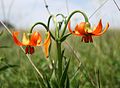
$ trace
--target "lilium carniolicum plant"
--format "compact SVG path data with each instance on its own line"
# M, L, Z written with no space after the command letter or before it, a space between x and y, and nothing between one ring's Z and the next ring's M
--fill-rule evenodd
M70 32L71 33L78 36L82 36L82 40L81 41L86 43L91 42L93 42L92 36L99 36L106 32L109 26L109 24L108 22L104 30L102 32L102 27L103 29L101 18L97 26L98 27L96 27L92 30L91 31L90 23L88 22L81 22L81 23L76 25L75 29L73 32L70 26L70 21L68 24L68 28Z
M33 25L28 35L27 36L24 32L22 42L19 41L17 37L18 37L19 32L13 32L13 38L15 43L19 46L26 46L25 53L28 54L33 54L34 52L34 47L37 46L43 46L46 57L48 57L49 53L49 47L51 43L51 41L50 36L53 39L56 44L56 52L54 53L58 54L56 56L57 59L50 58L50 66L52 66L52 69L49 69L50 72L48 73L47 74L43 71L41 74L37 68L32 64L33 66L36 70L40 76L42 81L45 81L43 82L39 82L42 83L41 86L43 85L43 87L41 88L46 88L50 87L61 88L68 87L68 88L72 85L68 82L71 80L73 81L73 79L70 79L68 72L70 61L70 59L67 59L67 58L64 54L65 49L62 48L63 43L67 38L69 35L73 34L78 36L82 36L82 40L81 41L86 43L91 42L93 42L92 36L99 36L106 32L109 26L109 24L108 22L104 30L102 31L103 26L102 25L102 21L100 20L97 26L92 31L92 27L91 29L90 24L88 18L85 13L78 10L74 11L67 17L62 14L58 14L55 16L52 15L49 17L47 25L42 22L38 22ZM81 24L77 24L74 31L71 29L70 24L70 20L73 15L77 13L82 14L83 16L85 21L80 23ZM43 44L41 44L42 40L41 35L37 32L33 32L34 27L38 25L42 25L45 28L47 32L47 36ZM52 33L49 29L51 21L52 19L55 26L55 32ZM61 16L63 19L63 20L59 22L57 19L57 16ZM71 33L67 33L66 31L67 29L67 25L70 32ZM75 74L72 78L76 76ZM63 30L60 29L64 28L63 29ZM53 79L54 77L54 81ZM52 79L52 83L51 81ZM56 34L53 34L54 33ZM78 67L79 69L79 66ZM50 76L49 74L50 73ZM75 80L76 82L76 79Z
M27 33L23 33L23 35L22 42L19 41L17 37L18 37L19 33L20 32L13 32L12 34L14 42L19 46L26 46L25 53L28 54L33 54L34 52L34 46L41 46L42 44L41 43L42 39L40 33L36 32L31 33L33 34L27 35L25 34ZM46 57L48 57L48 50L50 43L50 35L48 31L47 34L48 35L46 39L45 40L44 44L43 44Z

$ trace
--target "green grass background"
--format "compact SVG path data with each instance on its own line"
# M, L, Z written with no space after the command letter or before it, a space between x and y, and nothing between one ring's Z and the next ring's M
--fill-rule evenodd
M103 35L99 37L93 37L94 41L93 43L82 43L81 41L81 37L71 36L67 39L67 41L62 44L62 48L64 49L65 47L65 55L66 57L71 59L71 60L68 72L69 73L69 77L72 78L76 71L80 63L76 60L79 59L82 65L81 65L79 70L76 74L75 78L75 81L71 82L73 88L75 88L74 86L78 83L80 84L80 88L96 88L92 85L97 85L97 73L99 69L100 83L101 88L120 88L120 31L116 30L112 29L114 30L109 30ZM18 65L18 67L11 68L1 71L0 72L0 88L39 88L40 86L40 82L39 77L38 75L30 64L26 56L19 47L15 45L12 38L10 34L5 31L4 32L2 36L0 36L0 46L9 46L9 48L0 48L0 68L7 64L11 64ZM46 59L43 52L41 47L35 47L35 53L31 56L32 60L35 64L39 70L41 70L46 73L49 74L49 69L50 71L49 64L49 60ZM50 56L51 59L56 61L56 53L55 44L53 41L52 44ZM68 46L71 45L72 49ZM77 54L78 58L75 58Z

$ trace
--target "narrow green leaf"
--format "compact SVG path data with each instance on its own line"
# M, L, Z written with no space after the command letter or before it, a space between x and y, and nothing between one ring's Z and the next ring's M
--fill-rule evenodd
M61 38L61 42L62 42L70 35L72 34L70 33L68 34L67 34Z
M9 48L11 47L5 46L0 46L0 48Z
M48 76L45 76L45 80L47 85L47 88L51 88L49 81L47 77Z
M64 48L61 55L62 55L62 59L63 58L65 50Z
M41 88L48 88L46 82L46 75L44 71L40 68L39 69L39 70L41 73L43 77L39 76L38 75L39 79L41 86L40 84Z
M7 69L15 67L20 67L17 65L12 65L8 64L0 68L0 71L3 71Z
M68 75L67 75L66 86L65 84L66 87L64 88L70 88L70 81Z
M39 70L41 73L43 77L39 76L39 80L41 85L41 88L49 88L48 85L49 85L47 81L46 82L47 78L47 77L43 70L39 68Z
M60 88L58 86L57 79L55 74L55 70L54 70L51 77L50 82L52 88Z
M42 88L46 88L46 86L44 81L39 75L39 80Z
M61 88L64 87L65 81L67 77L67 73L70 61L70 58L65 68L61 78L60 81L60 86Z
M96 73L97 79L97 84L98 88L101 88L100 83L101 85L100 80L100 75L99 68Z
M79 79L76 83L76 86L73 88L79 88L80 84L80 80Z

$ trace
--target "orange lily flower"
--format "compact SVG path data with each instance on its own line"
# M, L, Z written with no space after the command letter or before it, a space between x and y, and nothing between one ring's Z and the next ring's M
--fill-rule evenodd
M88 22L81 22L81 23L76 25L75 29L73 32L70 26L70 21L68 24L68 28L71 33L78 36L82 36L82 40L80 41L84 42L82 41L86 42L84 43L93 42L92 36L99 36L106 32L109 26L109 24L108 22L104 30L102 32L102 27L103 29L102 24L101 18L97 26L97 28L96 26L94 30L91 30L90 25Z
M24 33L23 34L22 42L19 41L17 37L18 37L19 33L20 32L13 32L12 34L14 42L19 46L26 46L25 53L28 54L33 54L34 52L34 46L41 46L41 42L42 40L41 35L37 32L35 32L28 36ZM47 55L46 57L48 57L48 50L47 52L48 47L49 49L50 39L50 35L48 31L48 37L45 41L43 45L46 46L43 48L46 48L46 50L45 54ZM47 53L47 54L46 54L46 53Z

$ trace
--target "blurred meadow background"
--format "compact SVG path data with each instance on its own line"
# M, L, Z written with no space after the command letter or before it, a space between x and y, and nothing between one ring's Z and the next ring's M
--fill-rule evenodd
M71 82L72 88L77 88L76 85L80 83L80 88L96 88L95 85L99 85L97 81L100 81L100 84L101 88L120 88L120 32L120 10L119 8L120 4L120 0L0 0L0 20L4 22L8 28L12 31L21 31L19 32L29 31L32 25L37 22L42 21L46 23L48 18L50 14L54 14L61 13L67 16L68 14L74 10L80 10L86 13L89 18L90 22L92 26L97 25L100 19L102 19L103 25L105 28L106 23L109 22L110 26L107 32L101 36L99 37L94 37L94 42L92 43L82 43L80 37L72 36L71 36L63 43L62 48L65 48L65 56L71 59L70 66L68 72L70 77L76 80L77 81ZM0 37L0 88L42 88L40 85L41 80L40 82L38 75L34 69L30 64L26 56L22 50L18 46L14 44L12 37L6 30L2 24L0 22L0 32L4 31ZM35 53L31 56L34 63L39 70L44 72L49 73L49 60L46 59L44 55L41 47L35 47ZM56 60L56 49L54 49L56 43L52 42L50 58ZM73 29L75 25L75 24L83 20L83 17L81 17L77 15L76 14L73 18L74 23L73 24ZM40 26L35 29L39 31L41 31L43 34L45 29ZM53 25L51 25L51 29L54 31ZM48 5L48 10L46 9L46 5ZM75 77L72 76L76 73ZM97 77L98 75L99 73L99 77ZM44 33L43 36L44 38Z

